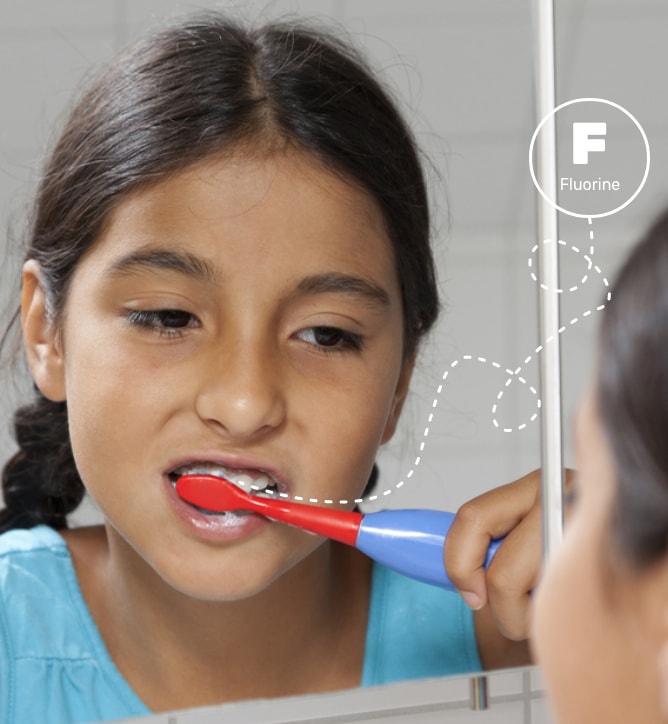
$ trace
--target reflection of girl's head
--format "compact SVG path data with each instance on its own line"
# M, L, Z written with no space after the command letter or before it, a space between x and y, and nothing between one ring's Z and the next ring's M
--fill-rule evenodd
M47 165L37 194L27 258L38 261L52 321L60 323L72 277L81 259L95 243L112 211L121 200L209 157L226 158L236 153L255 157L292 149L302 151L330 171L369 194L379 209L391 243L402 295L404 358L409 359L437 316L438 304L434 270L429 243L430 218L423 174L413 138L393 103L354 51L333 37L288 23L248 29L213 13L148 36L125 53L101 75L74 108ZM42 521L62 528L67 514L79 504L83 491L69 447L66 403L52 403L38 393L34 404L19 411L15 420L20 451L3 471L4 502L15 512L0 516L0 528L31 526Z
M577 473L575 504L568 512L564 541L550 560L535 598L533 641L558 721L566 724L642 722L648 724L661 721L661 690L668 690L668 671L664 674L659 663L668 647L668 354L668 212L660 218L624 264L612 289L611 299L604 310L595 383L581 407L576 427Z
M656 223L630 257L619 274L602 324L597 395L601 419L613 455L616 472L616 500L610 530L621 553L639 568L654 563L668 552L668 212Z

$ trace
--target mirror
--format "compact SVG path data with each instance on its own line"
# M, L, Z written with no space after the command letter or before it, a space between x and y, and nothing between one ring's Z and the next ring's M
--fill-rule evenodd
M432 507L454 510L466 500L540 466L536 402L540 395L536 357L536 288L529 263L535 243L535 191L528 172L528 144L534 129L531 21L528 2L434 2L410 7L402 1L285 0L251 6L251 15L306 14L339 22L368 53L395 89L433 166L430 176L444 309L435 333L425 345L399 431L380 456L379 500L368 503L367 510L389 507ZM111 2L63 7L45 0L4 5L0 11L0 89L4 101L0 129L0 222L5 229L11 216L20 234L23 205L38 171L41 152L81 77L166 12L192 10L193 3ZM610 279L626 250L667 196L664 169L668 143L662 73L666 65L665 8L656 2L557 0L557 102L583 97L607 98L625 107L641 122L649 138L653 163L645 188L629 208L593 222L560 214L560 239L583 249L593 230L598 276ZM569 326L562 338L564 440L567 464L572 464L568 427L593 359L595 320L583 318L583 311L597 307L604 288L597 277L582 285L583 258L568 251L561 254L562 288L579 287L562 298L562 321ZM11 382L3 382L1 417L7 419L18 397ZM0 445L3 460L13 448L4 425ZM81 523L93 519L96 511L86 507L74 519ZM3 295L15 290L15 280L2 278ZM426 425L430 431L423 452L420 448Z
M515 724L550 724L548 707L539 673L535 668L519 668L492 672L486 676L489 709L474 711L471 707L471 683L468 677L456 676L435 679L407 681L381 687L363 688L305 697L249 701L217 707L208 707L147 717L124 720L122 724L216 724L221 721L243 722L243 724L276 724L284 722L354 722L373 721L382 724L402 724L408 721L417 724L440 724L444 721L460 724L486 724L511 722Z

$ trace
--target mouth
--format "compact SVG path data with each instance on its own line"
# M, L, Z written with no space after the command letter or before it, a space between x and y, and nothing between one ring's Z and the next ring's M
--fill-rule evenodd
M167 475L172 487L176 488L176 484L180 477L187 475L209 475L226 480L248 493L262 497L277 497L286 490L269 474L260 470L231 468L212 462L203 461L185 464L171 470ZM230 516L249 515L251 511L213 511L193 505L191 506L206 516Z

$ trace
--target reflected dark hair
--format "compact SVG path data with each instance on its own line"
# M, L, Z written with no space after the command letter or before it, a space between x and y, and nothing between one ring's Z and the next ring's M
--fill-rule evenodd
M435 322L439 306L430 241L430 218L424 177L414 139L390 97L354 50L334 36L289 22L250 28L214 13L194 18L149 35L128 50L103 72L73 109L48 163L37 193L27 257L39 261L48 302L55 323L60 322L70 282L80 259L96 240L110 211L125 197L213 154L269 153L291 147L308 152L324 166L367 191L381 211L393 250L402 293L405 358L414 355L420 339ZM75 465L69 441L66 404L48 401L37 390L35 401L17 412L14 425L20 450L4 467L2 482L6 509L0 512L0 531L44 523L57 528L67 527L66 516L80 503L84 490Z
M616 500L611 523L611 534L620 552L635 566L642 567L657 561L668 552L668 209L655 223L624 264L612 288L612 297L605 310L601 330L597 399L602 425L606 433L616 468L617 483Z

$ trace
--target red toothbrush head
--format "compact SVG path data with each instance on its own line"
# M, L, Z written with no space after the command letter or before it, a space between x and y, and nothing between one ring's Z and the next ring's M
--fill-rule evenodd
M179 496L187 502L210 511L235 511L242 510L257 513L270 519L282 522L351 545L355 545L363 514L292 502L281 498L261 497L242 490L229 481L212 475L194 474L181 476L176 483L176 490Z

